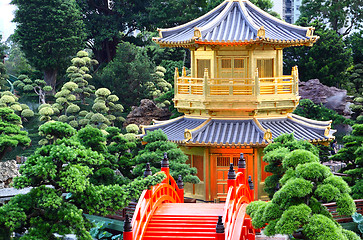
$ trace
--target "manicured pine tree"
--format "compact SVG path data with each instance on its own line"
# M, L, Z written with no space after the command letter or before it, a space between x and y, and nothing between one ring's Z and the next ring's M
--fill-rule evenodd
M52 140L51 144L39 147L20 169L21 176L14 179L14 187L20 189L26 187L32 187L29 193L15 196L9 202L0 208L0 228L23 234L23 239L37 239L41 240L56 239L55 233L62 235L69 234L75 234L78 239L89 240L93 239L88 232L92 225L85 217L83 212L105 216L123 208L133 199L138 197L144 189L161 182L165 178L165 174L160 174L132 181L127 184L119 184L124 182L123 176L117 176L113 170L113 166L103 154L83 145L76 134L76 130L66 123L56 122L49 122L42 125L40 130ZM102 135L99 129L91 128L93 132L88 132L88 138L102 140L98 136Z
M7 107L1 107L0 110L0 161L4 157L6 153L7 153L17 146L21 146L25 147L29 145L31 141L29 137L27 132L21 130L22 126L20 125L22 124L21 119L18 115L14 114L13 110Z
M280 147L276 147L275 154L281 162L281 166L285 173L279 182L281 187L273 196L269 202L260 201L256 201L249 204L246 212L252 219L252 225L256 228L265 228L264 233L269 236L277 234L288 234L290 235L299 233L303 235L303 239L310 240L328 240L340 239L359 240L360 238L353 232L343 229L333 218L331 213L321 204L336 201L338 214L351 216L356 210L355 204L352 198L349 194L351 190L346 182L340 177L333 175L329 168L319 163L319 159L316 154L307 150L298 149L292 151L286 147L283 151ZM266 155L271 154L275 151L270 151Z
M34 116L34 112L25 104L21 104L17 101L19 100L18 97L17 97L9 91L4 91L0 93L0 107L8 107L12 109L17 115L21 117L22 121L26 122L28 119L33 117Z
M271 199L274 194L280 187L280 180L285 173L286 169L282 167L282 162L286 154L291 151L298 149L303 150L308 150L310 156L318 159L319 153L316 147L310 143L306 141L302 140L296 140L293 135L293 133L289 134L283 134L278 137L274 139L274 142L268 145L264 150L264 154L263 161L270 163L265 167L265 171L273 174L265 179L265 186L264 190Z
M26 75L23 74L18 76L18 80L14 82L14 88L15 86L19 92L24 93L28 93L35 92L39 97L39 104L45 104L46 102L45 98L47 91L48 93L53 90L51 86L47 86L45 81L41 79L32 80Z
M178 179L178 176L181 175L184 183L185 182L191 183L195 184L200 182L199 178L195 175L197 172L196 168L190 166L185 162L189 159L176 144L168 141L166 134L160 129L148 133L147 135L143 137L143 141L147 143L144 149L139 152L135 159L135 163L136 165L133 172L136 176L142 176L146 163L150 163L151 168L153 173L154 172L160 171L160 162L164 157L164 153L166 153L169 161L170 169L170 173L174 179Z

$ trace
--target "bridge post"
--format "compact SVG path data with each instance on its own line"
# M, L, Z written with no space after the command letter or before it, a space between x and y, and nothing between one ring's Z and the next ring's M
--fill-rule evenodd
M180 199L181 203L184 203L184 184L182 178L181 174L180 176L179 174L177 181L177 187L178 185L177 193Z
M152 175L152 172L150 167L150 163L147 163L146 166L146 168L144 172L144 178L145 178L150 175ZM147 189L147 191L145 195L145 199L149 199L151 194L151 190L149 189Z
M216 238L214 239L219 240L225 240L225 229L224 225L222 221L222 216L218 216L218 221L216 227Z
M168 153L164 152L164 157L161 162L161 171L165 172L166 176L167 176L163 181L163 183L165 183L169 184L169 173L170 175L169 168L169 164L167 156L167 154Z
M123 239L126 240L133 240L133 234L132 229L131 222L127 214L126 213L124 222Z
M238 163L238 172L240 172L243 174L244 180L246 177L246 160L245 162L244 154L242 153L240 153L240 157Z
M233 187L233 191L231 196L231 200L234 200L236 193L236 175L234 169L233 163L230 163L230 168L228 172L228 177L227 184L228 190L231 187Z
M251 201L253 201L255 199L254 194L254 186L251 176L249 176L248 181L249 186L251 195L252 197Z

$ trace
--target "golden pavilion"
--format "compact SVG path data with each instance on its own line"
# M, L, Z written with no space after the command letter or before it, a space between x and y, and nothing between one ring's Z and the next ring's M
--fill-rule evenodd
M263 11L247 0L226 0L208 13L183 25L166 29L159 29L159 37L153 40L163 47L184 47L191 51L191 73L188 77L184 67L181 76L176 68L174 87L175 92L174 101L175 107L185 116L165 121L155 121L154 125L142 126L143 134L160 128L167 134L169 141L176 142L189 158L189 163L198 170L199 184L185 184L185 196L210 201L224 200L227 194L227 174L230 163L237 167L239 157L242 152L246 160L246 173L251 176L255 186L255 200L268 198L263 190L265 178L269 175L264 170L266 163L262 161L263 149L276 137L284 133L294 133L295 139L304 139L314 143L326 144L334 138L331 128L331 121L322 122L312 120L292 114L299 102L298 83L298 67L293 67L290 75L283 75L283 49L292 46L312 46L320 37L313 35L315 28L295 26L280 20Z

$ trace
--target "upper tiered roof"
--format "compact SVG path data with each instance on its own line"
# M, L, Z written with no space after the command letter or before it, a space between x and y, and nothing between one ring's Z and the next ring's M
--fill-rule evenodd
M331 121L318 121L312 120L293 114L289 114L285 117L265 118L234 119L222 118L197 118L185 116L170 120L164 121L155 121L155 125L146 126L142 126L143 135L150 131L161 129L168 137L169 141L188 146L246 146L267 145L273 139L284 133L294 133L294 137L298 140L302 139L314 142L325 142L334 139L335 130L331 129Z
M280 20L265 12L247 0L227 0L206 14L188 23L176 27L165 29L159 29L159 33L160 37L153 40L164 46L186 46L196 44L205 44L216 45L220 44L229 45L238 45L256 43L265 43L289 46L306 45L314 43L319 37L313 35L313 27L302 27L290 24Z

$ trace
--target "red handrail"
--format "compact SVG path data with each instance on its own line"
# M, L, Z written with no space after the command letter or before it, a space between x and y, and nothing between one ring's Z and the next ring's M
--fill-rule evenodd
M230 184L224 208L223 220L225 228L225 240L250 240L255 239L255 231L252 227L250 218L246 213L246 208L248 204L253 200L253 190L250 189L248 182L245 176L245 169L240 169L236 176L235 183L233 183L233 179L228 181Z
M145 234L147 226L155 210L163 203L180 203L184 202L183 193L183 189L179 189L174 179L169 173L168 169L162 169L166 176L162 183L152 187L148 190L144 190L140 197L134 213L133 218L131 223L132 227L132 240L141 240Z

